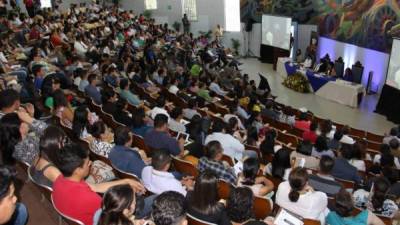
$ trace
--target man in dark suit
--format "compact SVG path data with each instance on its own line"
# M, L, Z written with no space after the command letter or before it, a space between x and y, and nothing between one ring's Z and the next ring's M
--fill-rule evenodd
M357 184L361 184L362 180L358 173L357 168L350 164L349 161L352 157L353 153L353 150L351 145L343 144L340 151L339 156L335 161L335 162L334 166L332 170L332 174L334 177L346 180L354 181Z

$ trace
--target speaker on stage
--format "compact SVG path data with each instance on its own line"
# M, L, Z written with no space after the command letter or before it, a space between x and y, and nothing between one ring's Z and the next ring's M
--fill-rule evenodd
M245 30L247 32L251 32L253 28L253 25L256 21L251 18L249 18L246 23Z

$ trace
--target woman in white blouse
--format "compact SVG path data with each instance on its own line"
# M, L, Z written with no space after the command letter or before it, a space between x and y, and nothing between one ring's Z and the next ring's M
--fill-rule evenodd
M325 193L317 191L314 191L312 187L308 185L308 174L306 169L298 167L292 170L289 176L289 180L281 183L278 188L276 196L276 202L279 206L288 210L304 218L316 220L320 220L321 224L325 224L325 217L329 211L327 208L328 201Z
M96 122L91 126L91 135L93 136L93 140L91 143L90 147L93 152L97 154L102 156L107 157L111 150L114 146L115 145L110 143L113 141L113 133L109 132L107 128L103 121L100 120Z

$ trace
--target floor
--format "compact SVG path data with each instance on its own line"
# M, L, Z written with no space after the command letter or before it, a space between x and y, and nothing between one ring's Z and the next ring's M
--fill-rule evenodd
M378 95L365 95L358 109L336 103L332 101L319 97L312 93L305 94L299 93L285 87L281 84L284 78L274 71L271 64L261 63L258 59L252 58L239 60L244 64L240 67L243 73L248 73L250 78L256 80L254 81L259 82L259 78L257 74L260 73L267 77L271 87L273 95L278 96L277 101L283 104L298 108L305 107L319 117L332 120L339 123L348 125L355 128L367 130L367 131L382 135L390 130L395 124L387 120L384 116L374 113L375 107L379 99Z

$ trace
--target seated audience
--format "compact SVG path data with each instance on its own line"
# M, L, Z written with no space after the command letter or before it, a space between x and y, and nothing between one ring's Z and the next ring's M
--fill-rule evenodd
M238 186L246 186L250 188L255 196L264 197L274 189L274 184L264 176L258 176L260 168L260 164L257 159L253 158L247 158L243 163L243 169L242 173L239 177L238 182Z
M312 149L313 149L313 145L308 141L302 141L304 142L298 144L298 145L295 152L294 150L290 155L290 159L295 159L295 166L299 166L302 162L304 159L304 163L303 167L310 169L317 170L319 166L320 160L320 159L311 155Z
M339 150L339 155L335 160L334 166L332 170L332 175L336 178L338 178L346 180L353 181L357 184L360 184L362 180L359 174L358 173L357 168L350 164L349 160L351 160L352 156L352 146L350 145L343 144L340 151Z
M44 122L36 120L27 113L23 111L19 111L16 113L9 113L3 116L0 120L0 148L2 152L2 160L4 164L14 164L16 161L28 163L30 165L32 165L39 152L39 138L47 126ZM29 135L30 130L36 133L35 135Z
M375 214L368 210L363 210L358 214L353 217L354 205L353 199L350 193L343 188L335 197L334 211L330 211L326 218L326 223L332 225L355 224L366 224L381 225L385 225Z
M154 201L152 210L151 217L155 225L187 225L186 215L185 200L184 196L177 192L172 191L168 191L163 193L156 197Z
M207 144L212 141L218 141L221 145L224 151L224 153L232 158L239 160L241 160L243 156L245 150L244 146L241 142L231 135L226 133L226 126L223 121L218 120L213 122L212 129L212 133L207 136L205 140L205 144Z
M110 143L113 141L113 133L108 129L104 123L104 122L99 120L92 125L90 131L91 136L92 135L93 139L91 143L90 144L91 151L92 151L96 154L101 155L107 158L111 150L114 146L115 145Z
M356 207L360 208L367 209L374 213L374 214L386 216L392 218L394 217L399 218L400 214L398 206L396 202L387 195L390 187L390 182L384 177L379 177L373 180L373 183L370 192L363 189L359 189L353 193L354 203Z
M330 158L335 158L335 155L333 151L329 149L328 148L327 141L325 137L321 136L319 136L316 141L312 150L312 154L311 155L315 157L320 158L325 155L332 157Z
M164 97L162 96L157 97L156 106L149 111L151 112L148 112L148 115L150 115L150 118L154 120L156 116L156 115L161 114L167 115L168 121L170 117L169 114L165 108L166 104L166 101Z
M366 170L366 166L364 161L366 153L365 152L367 143L363 141L359 141L354 144L353 143L352 159L350 160L350 164L357 168L357 170L365 172Z
M276 195L276 202L279 206L292 212L304 218L316 220L320 220L322 225L324 224L328 201L325 193L317 191L314 191L312 187L308 185L308 180L309 176L307 172L304 168L297 167L292 170L289 176L289 180L281 183L278 187Z
M340 140L342 139L343 135L343 133L339 130L335 131L335 132L333 136L333 138L328 141L328 148L334 150L340 150L341 146L341 144Z
M168 117L164 114L157 114L154 119L154 129L145 133L144 140L147 146L154 149L163 149L168 151L168 153L177 156L182 156L184 152L184 145L185 139L181 138L177 140L169 135L168 131Z
M114 115L116 111L116 103L118 98L117 93L110 89L104 89L102 95L102 110L107 113L111 115Z
M75 139L87 139L91 137L90 132L89 134L91 124L93 124L97 119L97 117L88 110L87 106L83 105L78 107L77 107L74 112L74 117L72 125L72 130Z
M168 172L170 168L171 162L171 157L166 151L162 150L157 150L152 153L152 159L151 166L147 166L143 168L141 177L143 181L145 187L150 191L155 194L160 194L166 191L175 191L180 193L186 196L187 190L193 189L193 179L190 177L185 177L180 181L175 178L174 174Z
M53 183L61 173L55 166L52 162L55 158L56 151L57 151L64 146L68 140L67 136L60 128L53 126L49 126L44 132L40 139L39 146L39 157L34 165L30 167L30 171L32 179L36 182L40 184L45 186L52 187Z
M135 191L143 193L145 190L142 184L134 180L125 179L98 184L88 184L83 179L88 176L90 168L91 162L88 155L88 151L75 144L68 144L57 151L55 163L56 167L61 171L62 175L58 176L53 185L53 191L52 195L55 207L64 214L80 221L87 225L92 225L95 212L101 207L101 197L96 193L104 193L112 186L124 184L129 184Z
M132 93L129 89L129 80L127 79L122 79L120 82L120 97L125 99L128 103L135 106L139 106L141 103L140 98L136 95Z
M196 99L195 98L191 98L188 102L188 108L183 109L183 113L184 117L190 120L191 120L193 116L197 115L201 117L201 114L198 112L197 111L198 104Z
M132 127L133 121L131 116L127 109L128 109L128 104L126 100L120 97L116 103L116 109L114 113L112 115L115 121L128 127Z
M111 148L108 157L113 165L120 170L129 173L133 174L140 178L142 174L143 169L150 161L145 154L131 148L133 140L129 128L125 127L118 127L116 131L114 136L114 140L115 146ZM146 161L143 160L144 157ZM142 159L141 153L143 157Z
M391 128L389 135L385 136L383 139L382 143L385 144L389 144L389 143L392 139L396 139L400 141L399 137L398 139L399 131L397 127L393 127L395 128Z
M335 179L331 174L333 167L335 162L334 159L328 156L322 156L320 160L319 167L319 171L315 174L311 174L309 177L309 183L312 188L317 191L320 191L326 193L329 197L333 196L337 193L338 193L342 186L339 182L335 181Z
M264 140L261 142L260 147L260 151L264 154L273 154L281 148L281 146L277 145L276 144L277 133L274 129L270 129L265 133Z
M316 121L312 121L310 125L310 129L303 132L302 137L304 142L305 141L309 141L313 144L315 144L318 137L317 133L316 132L318 128L318 123Z
M186 198L187 200L187 213L197 218L210 223L216 224L227 225L231 224L229 219L226 213L225 206L219 202L218 189L218 179L213 173L209 171L205 171L197 177L194 187L193 192L189 192Z
M25 205L21 203L17 203L16 190L15 183L16 175L16 171L11 168L6 166L0 165L0 212L1 210L0 217L0 224L21 225L26 225L28 218L28 214L27 209Z
M168 125L169 129L175 132L179 132L186 133L186 128L184 124L182 123L183 115L182 109L179 107L174 107L170 114L171 117L168 123Z
M311 120L310 122L307 118L307 113L303 112L302 112L299 117L299 119L295 121L294 127L295 127L301 130L306 131L310 130L310 128Z
M150 118L146 117L145 110L142 108L138 108L133 112L132 119L132 129L133 133L142 137L144 137L146 133L152 129L152 126L149 125Z
M290 157L291 151L286 148L282 148L276 152L272 161L266 166L265 170L267 174L284 180L288 180L290 172L291 172L293 162Z
M97 86L98 82L97 75L95 74L91 74L88 76L88 80L89 84L84 88L85 92L85 94L93 100L97 105L101 105L102 103L101 98L101 94Z
M254 196L251 190L247 187L239 187L231 190L229 198L228 198L226 206L228 215L233 225L234 224L239 224L248 225L252 224L257 225L261 225L265 224L264 222L256 220L253 213L253 208ZM274 223L266 223L272 225Z
M233 168L228 165L224 164L222 161L223 153L224 151L221 145L218 141L211 141L207 144L205 152L205 156L200 158L198 165L198 168L201 173L208 170L213 172L214 173L215 173L218 178L218 179L222 179L232 184L236 184L237 178L233 169Z

